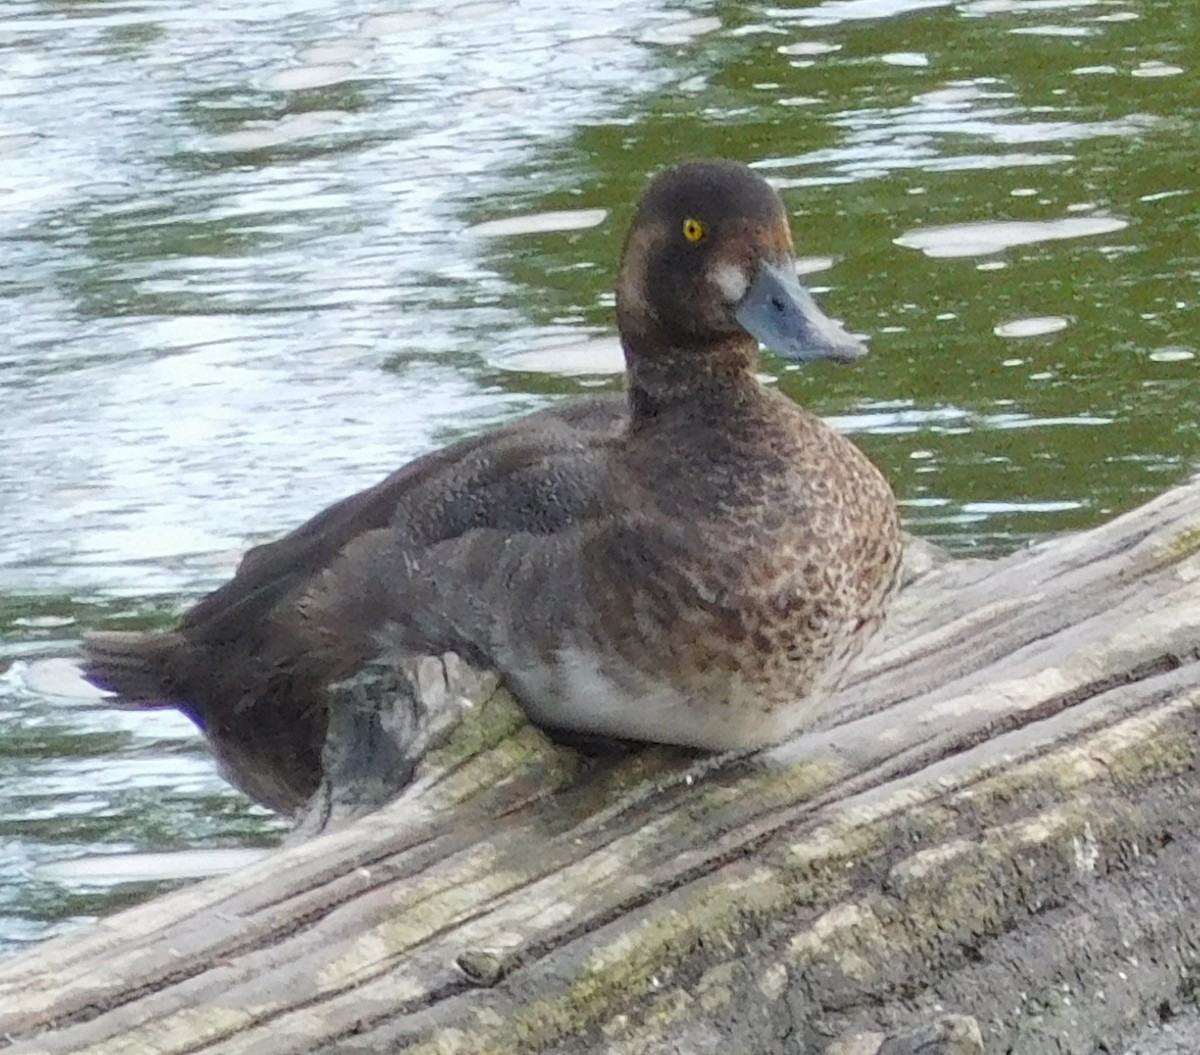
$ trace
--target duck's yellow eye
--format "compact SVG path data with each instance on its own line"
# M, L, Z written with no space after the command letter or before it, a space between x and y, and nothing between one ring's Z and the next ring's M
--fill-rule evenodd
M705 225L700 221L694 218L690 217L684 220L682 231L687 240L694 243L698 242L704 238L706 233Z

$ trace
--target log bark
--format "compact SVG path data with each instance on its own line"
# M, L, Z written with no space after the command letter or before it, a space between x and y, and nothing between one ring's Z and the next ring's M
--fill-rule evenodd
M817 1052L831 1055L1164 1053L1200 1050L1196 1011L1200 949L1200 483L1192 483L1089 533L1051 540L998 561L919 562L883 637L805 734L766 753L712 759L650 746L597 758L548 741L488 678L474 681L475 706L397 800L333 831L295 842L239 873L180 890L0 964L0 1042L14 1053L339 1054ZM312 831L337 818L335 786L329 807L307 821Z

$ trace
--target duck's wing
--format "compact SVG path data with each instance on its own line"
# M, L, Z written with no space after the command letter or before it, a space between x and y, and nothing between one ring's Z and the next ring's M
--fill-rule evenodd
M412 547L427 546L488 523L500 525L504 516L522 516L518 500L505 504L505 482L526 502L550 507L567 497L576 502L587 496L555 496L549 479L538 479L539 467L549 459L573 455L619 435L627 420L626 404L622 396L598 396L570 401L416 459L374 486L338 502L282 538L247 551L234 577L184 614L178 629L188 637L235 637L238 626L263 617L329 566L357 537L388 526Z

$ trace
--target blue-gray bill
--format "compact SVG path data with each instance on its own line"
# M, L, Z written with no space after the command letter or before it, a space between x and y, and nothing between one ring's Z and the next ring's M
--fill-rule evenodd
M866 347L839 323L825 315L801 283L790 261L782 266L763 260L753 281L734 313L738 323L767 348L784 358L798 363L822 359L844 362L854 361L866 353Z

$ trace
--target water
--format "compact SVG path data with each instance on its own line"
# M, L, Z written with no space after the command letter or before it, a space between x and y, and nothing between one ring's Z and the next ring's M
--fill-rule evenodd
M783 190L810 283L828 308L871 337L872 355L859 369L795 371L764 361L781 386L852 434L894 480L910 528L963 552L993 552L1098 523L1182 480L1200 461L1197 148L1196 14L1188 0L833 0L814 6L505 0L452 6L322 0L205 0L178 6L142 0L8 0L0 11L0 696L0 949L16 948L277 839L279 825L220 782L190 724L173 715L114 712L81 684L66 657L88 627L158 625L233 572L238 554L423 451L566 394L616 382L610 296L623 227L645 175L682 156L722 154L753 162ZM211 853L203 859L110 856L186 849Z

